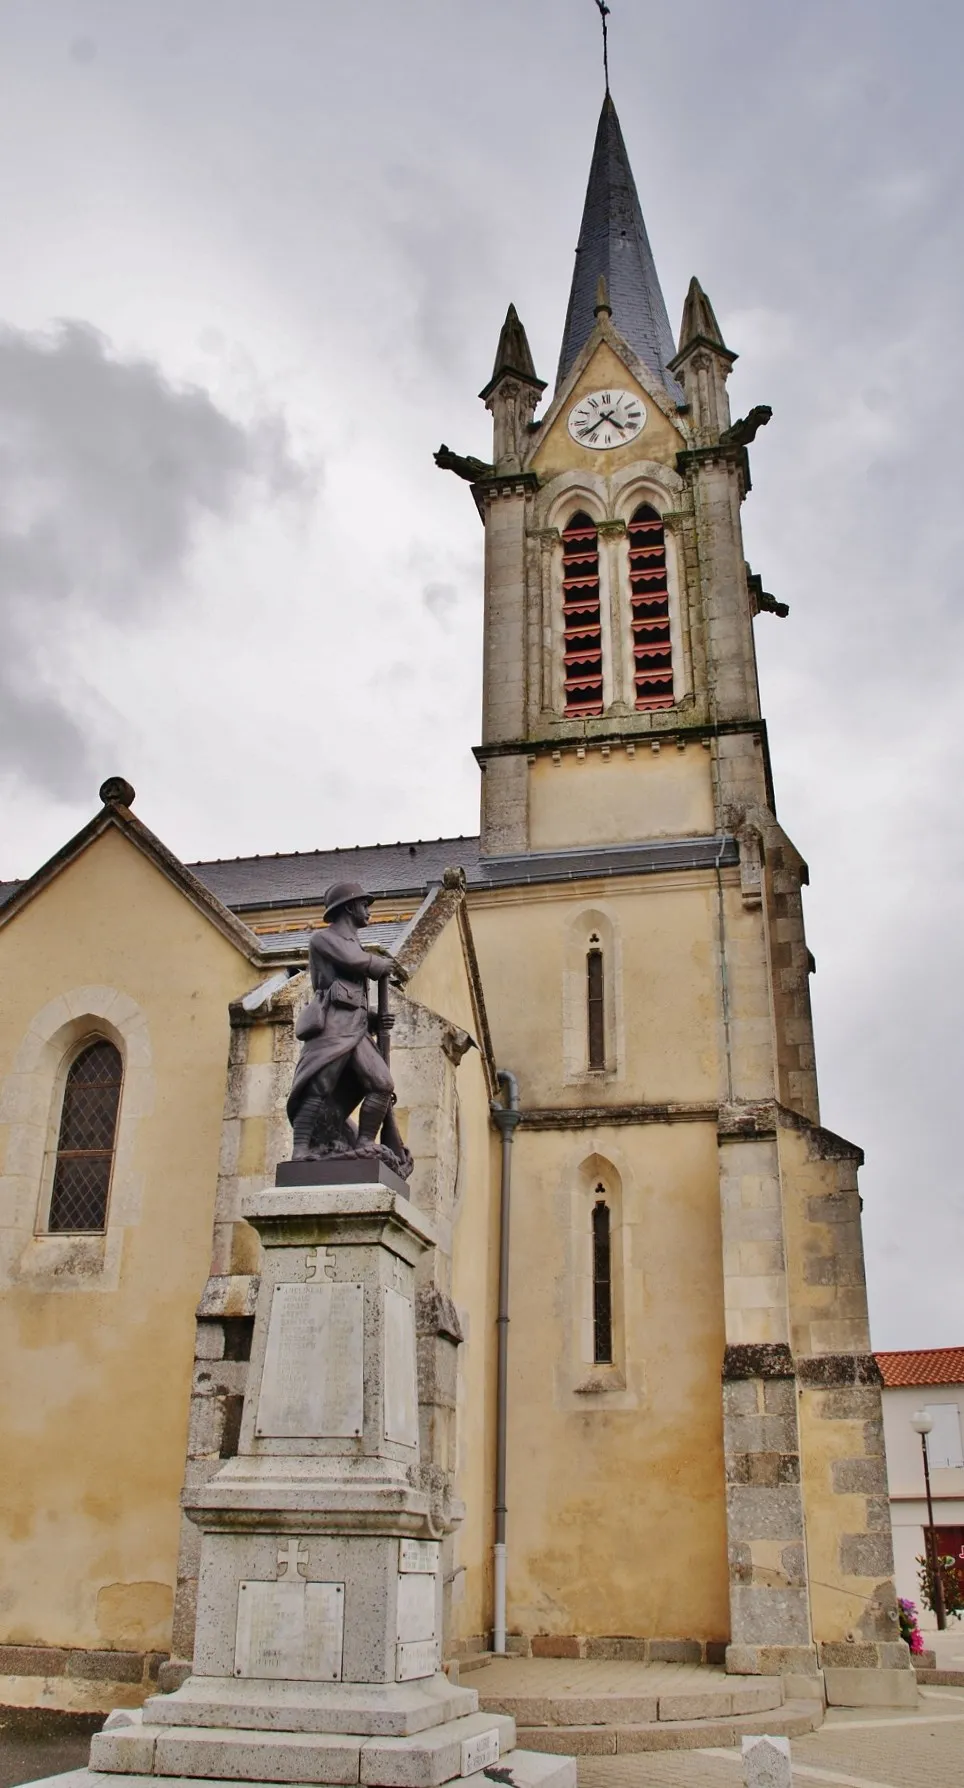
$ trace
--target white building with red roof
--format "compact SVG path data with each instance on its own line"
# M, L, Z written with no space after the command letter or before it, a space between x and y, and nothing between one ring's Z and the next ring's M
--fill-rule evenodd
M964 1346L949 1348L875 1353L883 1381L883 1410L897 1593L918 1603L920 1627L934 1629L936 1617L921 1605L917 1559L924 1555L927 1514L921 1436L912 1425L912 1416L925 1409L933 1422L926 1439L937 1544L940 1555L954 1554L964 1588Z

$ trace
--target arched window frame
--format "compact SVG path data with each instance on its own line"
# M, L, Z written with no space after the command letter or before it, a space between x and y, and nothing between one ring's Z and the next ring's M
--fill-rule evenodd
M592 1244L593 1364L598 1365L613 1365L614 1358L612 1224L612 1212L606 1196L606 1187L600 1182L596 1187L591 1216Z
M53 1236L81 1235L96 1236L106 1232L116 1160L125 1074L124 1054L117 1039L100 1030L91 1030L74 1043L64 1056L56 1080L56 1090L52 1108L42 1204L42 1233ZM118 1072L116 1081L98 1084L97 1091L106 1090L107 1083L117 1088L109 1134L110 1146L87 1150L65 1146L65 1128L71 1118L70 1105L74 1072L91 1049L101 1044L107 1047L116 1059ZM58 1194L61 1171L68 1161L80 1159L86 1155L106 1164L100 1220L81 1224L59 1221ZM65 1189L62 1200L66 1204L68 1195Z
M576 508L561 530L562 555L563 657L563 710L566 718L588 718L601 716L606 705L604 681L605 646L603 634L603 603L601 547L597 521L585 509Z
M581 1400L588 1394L592 1399L588 1407L601 1408L595 1395L604 1392L616 1399L615 1406L629 1409L638 1406L638 1386L627 1385L626 1310L629 1238L625 1226L623 1173L612 1157L593 1152L581 1159L573 1158L570 1183L572 1287L573 1309L570 1389L577 1400L572 1407L587 1407ZM604 1205L608 1222L608 1275L597 1270L603 1265L601 1248L597 1254L600 1220L596 1213ZM609 1288L608 1313L599 1291Z
M668 545L661 515L652 502L644 500L635 505L627 520L629 625L632 639L630 668L633 684L633 705L636 711L659 711L675 706L673 651L668 562Z
M587 1034L587 1065L589 1072L604 1072L607 1066L606 1003L606 964L598 932L594 931L590 937L586 956Z
M566 926L562 994L563 1017L562 1034L562 1070L565 1082L585 1085L602 1080L615 1081L625 1070L625 1044L623 1002L621 933L612 912L601 905L588 907L573 913ZM601 958L603 1053L602 1063L594 1061L590 1043L590 956L597 952Z
M619 582L604 531L608 515L605 481L590 475L574 482L570 473L551 480L536 498L536 515L542 551L540 626L529 631L529 671L540 714L563 718L566 710L563 566L564 555L562 535L572 517L582 511L600 532L599 573L603 668L603 713L608 711L621 692L621 677L617 686L616 658L622 656L622 646L614 641L614 627L620 626L617 601Z
M679 536L672 515L680 506L680 490L677 480L660 468L651 467L643 478L634 473L620 486L613 511L625 530L619 538L613 576L618 593L618 617L614 615L622 650L623 667L619 693L631 709L635 709L635 691L632 613L630 594L630 551L629 530L631 518L642 504L649 505L663 521L672 659L674 707L692 691L691 646L684 596L685 577L681 561Z

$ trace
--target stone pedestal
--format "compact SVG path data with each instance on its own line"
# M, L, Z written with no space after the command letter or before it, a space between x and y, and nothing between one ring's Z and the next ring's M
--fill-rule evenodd
M516 1750L513 1720L479 1713L476 1692L453 1685L441 1671L442 1603L441 1536L459 1520L462 1510L442 1510L420 1484L414 1288L415 1263L434 1244L430 1224L376 1165L367 1184L284 1186L246 1198L242 1213L261 1235L264 1257L238 1454L183 1505L203 1534L193 1675L174 1694L150 1699L142 1713L116 1712L91 1743L91 1770L125 1775L431 1788L456 1778L479 1779L509 1753L517 1788L575 1788L574 1760Z

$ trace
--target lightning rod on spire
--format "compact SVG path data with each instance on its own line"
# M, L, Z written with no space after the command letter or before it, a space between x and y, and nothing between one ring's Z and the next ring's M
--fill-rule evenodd
M603 42L603 60L605 83L605 90L607 97L610 93L608 59L608 36L607 19L610 13L611 9L605 0L595 0L601 19Z

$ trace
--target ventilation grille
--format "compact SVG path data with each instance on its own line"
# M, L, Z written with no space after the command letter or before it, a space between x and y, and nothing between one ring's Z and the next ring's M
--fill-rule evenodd
M629 524L629 550L634 666L635 706L639 711L672 707L674 701L665 540L663 525L656 511L648 504L636 510Z
M563 568L565 711L568 716L596 716L602 714L603 696L598 540L596 527L587 515L578 513L563 531Z

